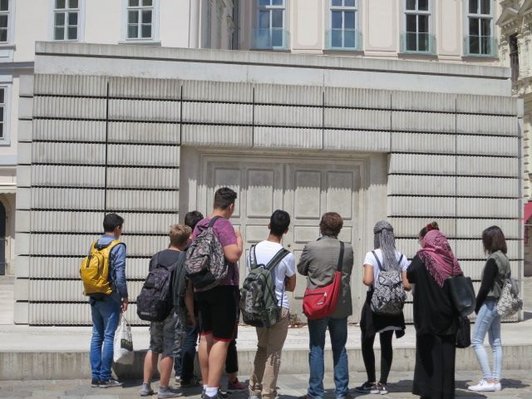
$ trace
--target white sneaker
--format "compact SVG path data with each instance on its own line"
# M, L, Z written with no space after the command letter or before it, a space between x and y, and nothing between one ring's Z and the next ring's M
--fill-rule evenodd
M480 392L495 392L496 388L496 384L492 383L489 382L483 379L482 380L481 379L477 385L474 385L470 386L467 388L471 391Z
M496 382L498 383L494 383L494 390L497 391L501 391L502 387L500 382Z

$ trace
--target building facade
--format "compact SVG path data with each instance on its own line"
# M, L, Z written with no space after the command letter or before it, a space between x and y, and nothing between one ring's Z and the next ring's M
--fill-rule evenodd
M126 239L131 257L127 266L134 299L145 275L146 258L165 244L165 228L192 207L207 213L214 189L223 184L236 188L240 199L234 221L244 232L247 246L263 237L268 211L283 206L294 216L294 226L286 243L298 254L305 242L316 238L320 213L334 209L347 216L343 239L354 242L357 265L371 244L371 225L384 217L396 225L399 245L409 257L416 252L415 236L421 225L436 217L450 237L466 271L479 281L482 258L478 237L482 229L497 222L507 234L511 246L513 274L522 275L520 192L521 102L511 98L510 71L498 67L501 5L496 0L197 0L0 0L0 94L4 145L0 146L0 200L6 212L6 271L16 274L17 324L85 324L90 322L77 277L78 260L85 254L87 244L99 232L104 211L115 210L126 217ZM363 297L359 269L355 268L353 298L357 313ZM295 293L294 311L299 312L301 292ZM130 317L137 323L132 304Z

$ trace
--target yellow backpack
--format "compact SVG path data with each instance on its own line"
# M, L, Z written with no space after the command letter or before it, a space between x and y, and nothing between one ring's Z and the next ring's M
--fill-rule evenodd
M109 279L109 261L111 249L122 242L118 240L113 240L106 246L102 248L96 248L97 240L91 245L90 254L82 260L80 268L80 274L84 289L84 294L88 296L98 294L110 295L112 292L112 288Z

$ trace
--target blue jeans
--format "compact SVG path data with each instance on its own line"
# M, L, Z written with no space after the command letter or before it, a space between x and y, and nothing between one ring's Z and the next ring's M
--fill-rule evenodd
M111 377L111 370L113 359L113 344L115 332L119 322L121 309L119 304L116 300L109 296L101 300L90 300L93 326L90 347L90 361L92 373L92 379L100 381L108 381Z
M493 299L487 299L481 307L477 316L471 342L476 354L478 360L480 364L484 380L494 379L499 381L501 377L502 361L501 325L500 317L497 313L496 308L497 301ZM493 372L491 371L486 350L483 344L484 338L488 332L489 338L489 343L493 352Z
M347 339L347 318L335 319L329 317L321 319L308 321L309 337L309 366L310 370L309 385L307 395L312 398L317 399L322 399L324 396L324 388L323 384L324 372L324 357L325 335L328 327L331 343L333 354L335 390L336 399L344 399L348 394L348 386L349 382L348 363L347 353L345 347Z
M185 337L182 346L177 351L175 358L174 368L176 376L180 376L182 381L186 381L191 380L194 376L194 364L196 353L196 347L198 339L198 325L194 327L190 326L186 326L185 333Z

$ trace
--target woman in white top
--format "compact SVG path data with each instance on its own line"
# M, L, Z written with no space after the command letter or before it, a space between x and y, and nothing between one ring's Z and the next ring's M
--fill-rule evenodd
M375 283L382 271L398 271L396 277L401 280L405 290L411 289L405 275L409 262L405 256L395 249L395 239L392 226L387 221L379 221L374 228L374 250L367 253L364 262L363 283L369 287L365 303L362 309L360 324L362 335L362 352L368 380L364 384L354 389L358 392L365 393L377 393L384 394L388 393L387 386L387 380L391 367L393 356L392 341L393 331L399 339L404 335L405 326L404 317L402 310L395 314L380 314L372 310L371 302L375 289ZM375 357L373 347L375 337L378 332L380 336L381 358L380 380L376 381L375 364Z

